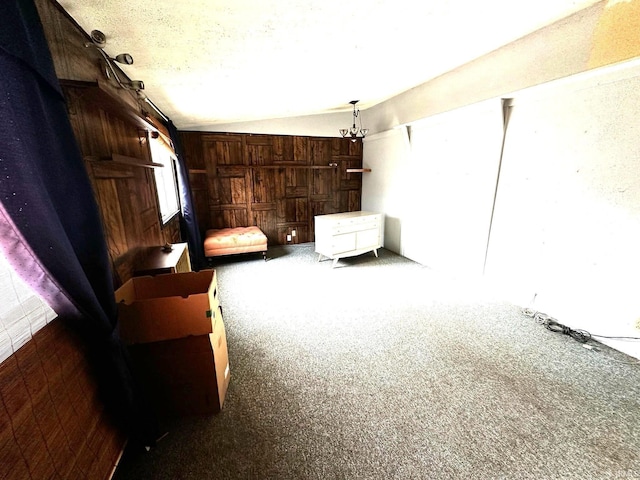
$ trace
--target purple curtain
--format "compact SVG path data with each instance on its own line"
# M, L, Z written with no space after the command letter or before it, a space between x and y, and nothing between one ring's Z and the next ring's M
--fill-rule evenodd
M13 0L4 2L0 19L0 248L18 274L49 303L62 321L68 322L85 342L107 406L129 429L130 435L148 445L155 434L153 423L141 404L130 373L127 353L116 332L117 312L108 255L98 210L87 174L67 114L64 98L60 89L37 10L32 0Z
M178 132L173 123L170 120L167 125L177 158L178 185L180 197L182 214L180 218L181 234L183 239L186 239L188 244L192 269L196 271L206 267L206 262L204 254L204 249L198 224L191 191L188 172L184 159L183 151Z

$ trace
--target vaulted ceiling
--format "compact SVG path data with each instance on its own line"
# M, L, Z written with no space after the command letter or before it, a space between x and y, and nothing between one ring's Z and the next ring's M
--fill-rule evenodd
M353 0L349 2L334 0L207 0L135 2L120 0L58 0L65 10L88 32L96 28L107 36L106 52L113 57L125 51L133 56L134 64L121 66L130 78L144 81L146 95L180 128L213 128L217 124L327 113L350 110L349 100L360 100L359 108L364 109L429 80L593 4L599 0L484 0L449 0L445 1L411 0Z

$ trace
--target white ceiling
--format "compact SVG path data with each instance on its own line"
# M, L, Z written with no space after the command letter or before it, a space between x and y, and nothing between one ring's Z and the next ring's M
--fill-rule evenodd
M57 0L87 32L97 28L107 36L106 52L113 57L126 51L134 57L134 65L121 67L131 79L144 81L146 94L180 129L199 128L225 123L306 115L350 110L349 101L358 99L363 110L597 2L599 0L449 0L445 1L413 0L271 0L206 0L135 2L128 0Z

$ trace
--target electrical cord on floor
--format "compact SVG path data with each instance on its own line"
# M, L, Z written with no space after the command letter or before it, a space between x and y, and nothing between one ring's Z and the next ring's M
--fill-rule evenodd
M584 330L577 329L573 329L557 322L554 320L548 319L544 324L545 327L552 332L561 333L569 336L581 343L587 343L591 338L591 334Z
M538 323L544 326L550 331L567 335L581 343L586 349L598 351L600 349L586 343L593 338L592 337L616 339L640 340L640 337L618 336L608 336L592 334L584 330L570 328L558 322L553 318L541 312L525 308L523 314L534 319ZM640 361L627 362L618 360L608 357L609 360L617 363L631 365L640 365Z
M579 329L573 329L558 322L553 318L541 312L535 311L527 308L522 311L527 316L532 317L538 323L544 326L550 331L567 335L581 343L585 343L592 339L592 337L615 339L640 340L640 337L620 336L608 336L592 334L587 331Z

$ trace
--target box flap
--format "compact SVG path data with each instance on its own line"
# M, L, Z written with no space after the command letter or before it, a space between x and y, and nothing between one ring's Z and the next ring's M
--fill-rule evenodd
M131 279L116 292L118 302L120 336L125 342L130 344L154 342L180 338L193 335L206 335L213 332L216 318L214 313L218 306L216 277L214 270L206 270L199 272L165 274L154 277L136 277Z

